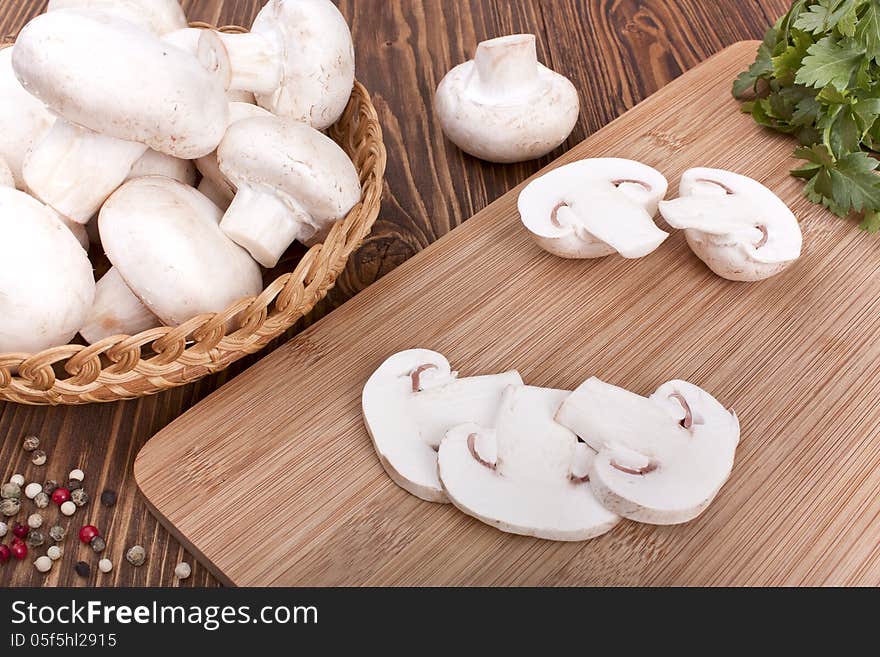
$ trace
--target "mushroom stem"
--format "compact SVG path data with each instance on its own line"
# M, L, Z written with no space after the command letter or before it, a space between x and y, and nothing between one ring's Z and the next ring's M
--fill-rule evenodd
M524 94L538 79L538 63L535 36L528 33L501 37L482 42L478 45L474 59L480 86L485 93L496 98Z
M308 214L298 208L298 204L291 198L282 199L280 190L264 191L258 188L244 185L238 187L237 193L220 224L222 230L229 238L247 250L255 260L265 267L273 268L293 241L306 239L315 233Z
M229 56L230 70L229 90L251 91L256 94L271 94L280 88L283 75L283 69L280 44L264 35L255 33L239 34L217 33Z
M485 467L494 470L496 465L485 460L477 453L476 445L477 433L469 433L467 440L467 447L472 457L479 463Z
M693 424L692 412L689 405L684 396L677 392L670 395L670 398L674 399L680 403L684 410L685 414L684 418L680 422L681 426L686 429L690 429Z
M59 118L47 135L35 145L26 157L23 168L23 177L32 194L64 216L77 223L84 224L96 213L107 198L125 181L133 165L148 150L145 145L102 135Z
M411 378L412 392L419 392L421 389L420 377L423 372L433 369L437 369L436 365L432 364L421 365L411 372L410 376Z

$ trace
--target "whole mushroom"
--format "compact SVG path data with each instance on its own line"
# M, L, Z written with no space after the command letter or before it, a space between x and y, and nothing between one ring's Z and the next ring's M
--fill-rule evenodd
M144 153L132 166L126 179L155 175L168 177L189 186L195 186L198 179L198 171L193 161L179 158L156 151L148 148Z
M11 169L7 163L6 160L0 157L0 187L6 187L15 188L15 181Z
M695 168L684 172L680 184L680 198L660 203L661 214L669 225L684 230L687 241L694 253L717 275L735 281L755 281L765 279L781 272L789 266L800 256L802 245L802 234L796 217L784 202L764 185L748 177L725 170L705 168Z
M218 34L229 55L229 89L253 92L259 105L276 115L304 122L322 131L337 121L346 107L353 88L355 65L353 44L348 24L331 0L269 0L258 14L248 34ZM185 34L170 34L165 38L184 44L189 37Z
M218 225L223 212L196 190L166 177L143 177L128 181L107 200L99 213L99 231L106 254L121 278L138 299L166 325L176 326L201 313L220 312L236 300L258 294L263 288L260 268L244 250L225 237Z
M361 199L361 188L358 173L348 156L332 139L303 123L275 117L243 119L230 126L217 151L219 168L237 192L221 223L222 230L231 239L248 250L259 263L268 268L274 267L289 245L295 240L310 244L322 239L336 221L344 217Z
M94 301L83 325L79 332L88 344L93 344L112 335L134 335L160 325L160 321L129 288L115 267L111 267L97 283Z
M524 188L518 199L518 207L522 222L538 245L550 253L566 258L595 258L617 253L626 258L639 258L653 251L668 237L668 233L658 228L653 221L660 200L664 198L668 185L664 176L654 169L637 161L617 158L592 158L567 164L535 179Z
M475 58L452 69L443 79L436 90L434 106L443 131L450 140L465 152L484 160L501 163L512 163L541 157L561 145L572 131L579 115L579 98L570 80L538 63L534 34L516 34L481 42L477 48Z
M49 0L47 12L64 9L94 9L108 12L130 21L144 25L159 36L169 32L187 27L187 20L182 8L177 0Z
M4 263L0 271L0 353L30 353L68 343L82 324L93 301L95 289L92 267L85 252L71 233L48 208L27 194L8 187L0 187L0 259ZM35 266L34 257L40 258Z

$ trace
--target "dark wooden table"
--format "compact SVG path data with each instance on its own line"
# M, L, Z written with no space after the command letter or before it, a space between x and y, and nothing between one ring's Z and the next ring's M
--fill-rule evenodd
M444 139L430 108L434 89L447 70L470 57L481 39L512 33L535 32L541 61L570 78L581 92L581 117L565 148L575 144L689 68L731 43L761 36L768 25L786 10L788 0L342 0L339 7L353 29L359 78L371 92L385 132L388 166L382 212L371 236L352 261L333 292L308 320L314 321L474 214L559 154L523 165L491 166L466 156ZM255 356L238 363L227 372L163 394L135 401L84 407L50 408L0 404L0 476L4 482L17 471L28 480L63 479L74 466L86 472L86 488L94 498L107 487L118 492L118 504L111 510L93 502L67 522L73 535L86 520L97 525L108 539L106 554L116 565L111 574L79 578L72 568L80 558L96 564L96 556L72 535L64 542L65 555L48 576L38 574L29 560L0 564L0 586L32 585L217 585L216 580L151 517L133 480L132 467L137 452L153 434L260 357ZM182 0L190 20L248 26L263 3L259 0ZM44 11L46 0L0 0L0 38L9 41L32 16ZM37 468L21 448L22 437L36 433L49 456L47 464ZM137 569L124 562L124 550L137 542L147 547L148 561ZM181 584L172 574L181 559L193 565L193 576ZM58 511L50 507L46 517L53 520Z

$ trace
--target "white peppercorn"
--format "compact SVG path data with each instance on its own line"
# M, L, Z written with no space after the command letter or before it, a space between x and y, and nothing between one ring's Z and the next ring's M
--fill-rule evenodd
M38 547L44 544L45 540L45 537L43 533L35 529L31 529L28 533L26 538L26 542L29 547L34 548Z
M8 532L8 525L4 522L0 522L0 538L4 537Z
M65 537L66 533L66 529L62 526L57 524L50 528L49 533L50 537L57 542L63 541Z
M45 573L51 570L53 563L51 559L47 556L40 556L35 560L34 565L37 570L42 573Z
M185 562L181 562L175 567L174 573L177 578L182 580L186 579L191 576L192 571L191 566Z
M61 505L60 509L62 514L66 516L72 516L76 512L77 508L75 504L72 501L68 500Z
M138 567L144 564L146 557L145 549L139 545L135 545L128 550L125 556L127 561L132 565Z
M89 497L85 490L83 488L79 488L71 491L71 500L75 503L77 507L81 507L88 503Z
M48 507L50 501L50 497L46 493L42 491L35 496L34 501L35 506L40 509L44 509Z
M33 464L37 466L41 466L45 464L47 460L47 456L45 451L41 450L34 450L31 460Z
M0 488L0 498L5 499L19 499L21 495L21 488L19 484L12 482L4 484Z
M36 495L42 492L42 486L37 483L30 483L25 487L24 492L25 496L29 499L35 499Z
M17 473L12 475L10 479L10 483L14 483L20 487L24 486L25 482L23 475Z
M40 442L38 437L34 435L30 435L25 437L23 441L23 448L25 451L32 452L38 448Z
M113 566L112 562L106 558L102 558L98 563L99 570L103 573L108 573L112 570Z
M14 516L20 511L20 501L16 498L8 498L0 500L0 513L8 518Z
M47 555L51 560L55 561L59 559L63 556L63 550L60 546L52 545L47 549Z
M76 469L72 470L69 474L69 480L75 480L82 481L84 478L84 473L81 469Z
M37 513L32 513L34 514L29 515L27 521L28 526L33 529L36 529L42 526L43 522L43 518L41 514Z

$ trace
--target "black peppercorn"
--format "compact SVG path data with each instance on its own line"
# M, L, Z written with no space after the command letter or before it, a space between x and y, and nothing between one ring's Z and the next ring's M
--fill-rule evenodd
M75 565L74 569L77 574L81 577L85 578L89 577L90 573L90 567L88 563L81 561Z
M43 486L43 492L50 496L51 496L54 491L58 488L58 482L54 480L47 480Z
M71 492L78 489L82 488L83 484L81 480L74 479L70 479L67 485L67 489Z
M102 493L100 497L100 501L104 506L111 507L115 505L117 500L117 496L116 492L110 489L105 489Z

